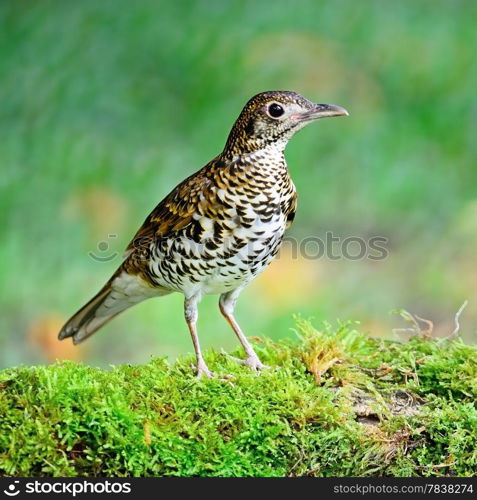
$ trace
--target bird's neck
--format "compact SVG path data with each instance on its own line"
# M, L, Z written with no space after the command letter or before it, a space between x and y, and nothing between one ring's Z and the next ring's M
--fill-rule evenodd
M248 148L233 148L226 147L220 156L225 162L232 162L243 161L247 163L252 163L259 162L264 164L275 164L277 167L282 166L286 169L286 163L284 153L286 142L284 143L274 142L258 149Z
M284 150L289 140L293 134L288 132L276 138L257 134L249 135L243 133L241 127L234 126L229 134L222 156L235 157L246 154L259 153L260 151L264 151L272 153L279 152L283 155Z

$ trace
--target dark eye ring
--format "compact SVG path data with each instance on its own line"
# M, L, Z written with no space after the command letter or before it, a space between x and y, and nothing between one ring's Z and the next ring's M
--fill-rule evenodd
M285 111L284 110L282 106L277 103L271 103L268 108L268 112L270 116L274 118L278 118L283 115Z

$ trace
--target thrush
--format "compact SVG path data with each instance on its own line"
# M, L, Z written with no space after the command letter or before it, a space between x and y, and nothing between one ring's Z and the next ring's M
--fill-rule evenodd
M75 344L85 340L119 313L146 299L179 292L184 295L184 314L192 339L197 361L196 368L198 376L214 377L202 355L197 331L198 303L205 294L219 294L220 311L234 331L245 351L245 359L235 359L257 371L267 367L262 363L234 317L234 309L240 293L253 279L267 267L278 251L286 229L292 224L297 206L296 189L290 177L284 155L284 149L291 137L306 125L321 118L348 115L346 109L335 105L314 103L292 91L268 91L256 95L248 101L233 126L223 151L205 166L176 186L149 215L128 246L122 263L102 289L65 324L59 334L60 341L71 336Z

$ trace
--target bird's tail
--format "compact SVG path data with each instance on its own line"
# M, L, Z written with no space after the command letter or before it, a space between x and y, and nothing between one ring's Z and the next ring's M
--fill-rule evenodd
M70 318L60 331L58 338L62 340L69 337L73 337L73 343L77 344L88 338L105 324L121 312L138 303L148 298L167 294L171 291L157 287L152 287L136 275L130 275L120 267L118 270L103 288L86 304L74 315Z
M58 335L59 341L72 336L73 343L77 344L86 339L119 313L124 310L132 304L124 304L124 308L119 304L112 311L111 312L105 303L111 298L112 293L111 280L87 303L67 321Z
M124 277L129 281L138 277L129 276L120 267L101 290L88 302L68 320L61 330L58 335L59 341L72 336L73 343L77 344L85 340L89 337L118 314L147 297L143 296L131 297L127 290L127 284Z

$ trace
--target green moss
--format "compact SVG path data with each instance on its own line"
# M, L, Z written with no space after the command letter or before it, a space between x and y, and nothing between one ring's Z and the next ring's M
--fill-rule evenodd
M329 326L318 332L308 322L298 321L299 342L274 342L257 340L256 345L262 359L275 368L258 376L215 352L208 352L206 359L216 372L233 374L234 380L195 380L190 367L192 357L182 358L170 367L165 359L155 358L143 366L118 366L108 371L68 362L47 366L13 368L0 372L0 475L88 476L163 475L196 476L285 476L456 475L469 476L477 473L476 348L464 345L460 340L431 340L415 338L404 344L369 338L346 324L334 331Z

